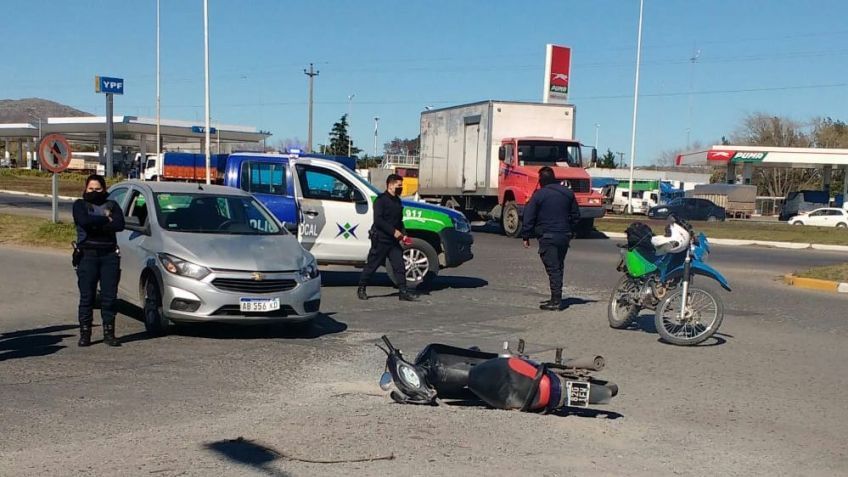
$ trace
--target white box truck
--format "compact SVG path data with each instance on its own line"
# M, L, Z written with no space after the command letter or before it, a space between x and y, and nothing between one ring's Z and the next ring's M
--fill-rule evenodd
M514 237L520 233L523 208L538 186L538 170L545 166L552 167L557 178L574 191L580 207L582 219L577 233L585 236L592 230L594 219L604 216L603 196L590 188L591 178L584 169L580 142L574 139L575 109L573 105L563 105L489 100L481 102L422 112L420 130L419 194L423 199L461 210L470 216L501 221L506 234ZM597 154L592 148L592 161Z

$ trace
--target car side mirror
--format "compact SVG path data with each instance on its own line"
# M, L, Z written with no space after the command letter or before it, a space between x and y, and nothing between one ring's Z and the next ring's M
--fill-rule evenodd
M355 204L360 205L365 205L368 203L365 197L360 190L356 189L355 189L353 193L353 200Z
M137 232L146 235L150 234L149 226L141 224L139 217L133 216L125 216L124 221L126 230Z
M498 155L499 161L505 161L506 157L506 151L504 146L500 146L502 147L499 147Z
M297 235L298 230L298 226L296 222L283 222L283 226L285 230L294 235Z

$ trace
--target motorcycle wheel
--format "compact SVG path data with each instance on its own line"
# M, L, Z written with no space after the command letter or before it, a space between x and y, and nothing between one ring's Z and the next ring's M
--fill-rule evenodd
M638 315L641 309L638 304L622 304L621 301L626 296L638 293L638 284L626 274L618 282L611 295L608 306L608 319L611 328L618 329L628 328Z
M701 285L696 287L690 285L688 292L688 301L685 313L682 319L680 315L682 296L682 287L668 294L658 307L655 316L655 326L662 339L669 343L682 346L691 346L701 343L716 333L722 322L724 315L723 303L718 293L708 287Z

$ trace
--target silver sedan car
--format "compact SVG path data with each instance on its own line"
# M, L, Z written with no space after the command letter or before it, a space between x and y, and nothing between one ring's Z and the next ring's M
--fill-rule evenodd
M147 332L158 335L165 334L171 322L194 322L209 321L239 323L306 322L318 316L320 304L320 279L316 261L264 206L244 191L223 186L180 183L127 181L109 188L109 198L120 204L126 217L126 230L118 234L122 270L118 294L119 299L142 308Z

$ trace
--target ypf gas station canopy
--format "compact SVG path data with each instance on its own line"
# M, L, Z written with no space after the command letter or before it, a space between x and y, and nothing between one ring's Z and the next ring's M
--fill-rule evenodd
M808 148L719 145L714 145L709 149L684 153L678 156L676 162L677 166L715 166L726 167L728 183L735 183L737 178L736 166L742 164L742 183L751 184L754 168L801 168L822 170L823 184L826 189L830 189L832 170L836 167L848 172L848 149ZM848 181L843 181L843 193L848 193Z
M106 116L88 116L84 117L63 117L49 118L40 124L34 123L0 124L0 140L37 140L40 134L44 136L51 133L58 133L73 142L103 144L106 133ZM136 148L142 151L155 151L156 120L152 118L129 116L113 116L114 128L114 146ZM191 121L168 120L160 120L160 132L163 142L167 144L184 144L202 145L205 138L205 130ZM271 135L267 132L257 131L256 127L221 124L213 124L210 130L212 142L219 144L246 143L259 143Z

